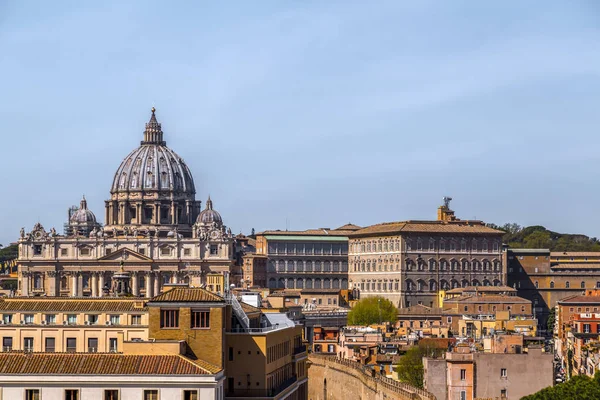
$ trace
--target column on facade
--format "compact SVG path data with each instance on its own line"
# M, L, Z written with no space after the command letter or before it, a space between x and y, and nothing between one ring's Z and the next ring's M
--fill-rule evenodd
M160 284L161 276L159 272L155 272L154 275L154 296L160 294Z
M192 217L190 202L189 200L186 200L186 220L187 224L191 225L193 224Z
M74 297L78 296L77 295L77 289L78 277L76 273L72 273L71 276L71 295Z
M104 273L100 272L98 278L98 297L103 297L104 295L104 291L103 291L105 283L104 280Z
M21 294L24 296L29 296L29 272L23 272L22 275L22 279Z
M92 272L94 273L91 273L91 293L92 297L98 297L98 275L96 272Z
M138 281L138 277L137 272L132 272L132 281L131 283L132 293L134 296L138 296L139 294Z
M170 280L172 284L177 284L178 282L178 276L177 272L173 272L171 275Z
M82 297L83 295L83 275L82 273L78 273L77 276L77 295L78 297Z
M160 204L155 204L155 222L156 224L160 224L161 218L161 209Z
M142 205L143 204L140 203L136 204L136 222L137 224L141 224L144 223L143 218L143 212Z
M152 273L151 272L147 272L145 276L146 298L150 298L154 296L152 277Z
M171 224L176 224L176 213L175 202L173 201L171 201Z

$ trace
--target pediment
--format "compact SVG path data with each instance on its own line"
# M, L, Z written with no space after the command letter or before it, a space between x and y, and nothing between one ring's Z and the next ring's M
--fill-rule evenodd
M146 256L127 248L123 248L105 256L98 259L100 261L123 261L127 262L136 261L145 261L150 262L154 260Z

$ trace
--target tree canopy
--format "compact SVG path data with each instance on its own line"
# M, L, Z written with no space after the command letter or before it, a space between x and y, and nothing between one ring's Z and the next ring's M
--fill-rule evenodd
M431 357L436 358L441 356L447 350L447 346L440 346L440 342L429 341L424 339L419 342L419 345L411 348L400 358L397 368L398 376L400 380L418 388L423 388L424 374L423 357Z
M507 223L503 225L488 224L489 227L504 231L503 242L507 244L512 248L544 248L553 251L600 251L600 242L596 237L591 238L582 234L563 234L551 231L542 226L536 226L522 227L515 223Z
M348 325L362 325L364 326L386 322L395 323L397 319L397 310L392 302L382 297L377 296L364 298L357 302L348 314Z
M550 387L545 388L538 392L522 398L521 400L563 400L570 399L589 400L600 399L600 371L597 371L593 378L579 375L574 377L566 382Z

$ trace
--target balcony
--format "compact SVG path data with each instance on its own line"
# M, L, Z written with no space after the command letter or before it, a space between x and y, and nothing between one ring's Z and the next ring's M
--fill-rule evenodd
M229 388L226 393L226 397L230 398L234 398L238 397L240 398L257 397L261 398L268 397L274 397L285 390L292 385L297 381L297 377L295 376L283 382L279 387L272 389L263 389L237 388Z

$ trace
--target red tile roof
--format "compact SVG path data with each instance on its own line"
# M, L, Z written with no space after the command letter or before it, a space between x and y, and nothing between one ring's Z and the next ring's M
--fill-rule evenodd
M8 298L0 299L0 311L7 311L52 312L122 312L145 311L147 308L142 299L112 298L49 298L46 297L42 298Z
M454 221L450 222L446 221L400 221L398 222L392 222L382 223L363 228L352 233L349 237L355 237L388 234L415 233L441 233L472 234L492 234L502 236L504 232L485 226L481 221Z
M202 288L186 288L174 288L150 299L147 303L172 302L208 302L217 303L224 302L224 298Z
M592 296L578 295L574 295L576 296L569 297L558 301L559 304L567 303L588 304L586 303L596 304L600 303L600 296Z
M198 363L179 355L134 355L95 353L0 353L0 375L21 375L25 374L44 375L204 375L213 374L219 371L211 371L203 367Z

